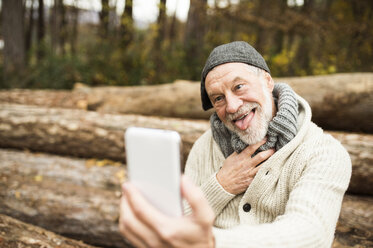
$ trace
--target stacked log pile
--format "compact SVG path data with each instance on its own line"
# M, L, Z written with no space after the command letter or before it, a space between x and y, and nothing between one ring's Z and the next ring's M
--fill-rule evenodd
M136 126L176 130L182 135L184 162L195 140L210 127L207 119L210 114L200 111L199 88L198 83L180 81L174 84L142 87L106 87L92 88L79 86L73 91L22 90L0 91L0 247L26 247L34 241L34 247L91 247L76 240L100 247L131 247L119 234L117 225L120 185L126 178L125 163L124 131L131 126ZM373 169L372 165L373 155L373 73L366 73L285 79L277 80L287 82L302 96L309 102L313 109L313 120L326 129L343 131L326 131L331 135L338 139L351 155L353 170L350 186L344 200L333 247L347 247L351 246L368 247L373 246ZM74 240L66 239L61 236L69 237Z
M201 107L199 83L179 80L172 84L149 86L123 87L98 87L92 88L78 85L73 92L67 91L36 90L38 91L26 90L0 91L0 103L10 103L65 108L78 108L106 113L135 114L139 115L173 117L193 119L208 119L212 111L203 111ZM300 95L308 101L313 111L313 121L326 130L336 130L373 133L373 73L356 73L352 74L339 74L323 76L296 77L290 78L275 78L275 82L287 82Z
M0 212L28 223L32 223L62 235L104 247L128 247L128 245L120 235L117 227L120 190L120 184L125 177L124 164L117 165L113 162L107 161L104 168L100 167L100 161L93 163L86 159L67 158L54 155L30 153L6 149L1 149L0 154L0 203ZM354 196L345 196L342 209L336 232L335 247L343 247L350 245L362 244L368 247L373 245L373 201L372 197Z
M81 242L71 239L66 238L62 236L57 235L54 233L41 228L30 224L24 223L18 220L2 214L0 214L0 247L5 248L26 248L30 247L37 248L56 247L63 248L94 248L94 246L87 245Z

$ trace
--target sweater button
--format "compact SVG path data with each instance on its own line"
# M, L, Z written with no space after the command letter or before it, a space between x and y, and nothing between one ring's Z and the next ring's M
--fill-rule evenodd
M251 205L248 203L247 203L243 205L243 208L244 212L249 212L251 209Z

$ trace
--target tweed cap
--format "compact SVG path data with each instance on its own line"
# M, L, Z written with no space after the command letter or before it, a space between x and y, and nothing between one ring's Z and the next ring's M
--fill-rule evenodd
M264 70L270 73L270 71L264 59L252 46L247 43L243 41L237 41L221 45L213 49L208 58L202 72L201 85L201 94L202 106L205 111L213 107L205 89L205 80L208 73L215 67L222 64L233 62L239 62L248 64Z

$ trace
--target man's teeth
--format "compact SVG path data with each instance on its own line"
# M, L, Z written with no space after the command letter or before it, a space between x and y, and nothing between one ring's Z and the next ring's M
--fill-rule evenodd
M237 121L238 121L246 117L248 114L246 114L236 120Z

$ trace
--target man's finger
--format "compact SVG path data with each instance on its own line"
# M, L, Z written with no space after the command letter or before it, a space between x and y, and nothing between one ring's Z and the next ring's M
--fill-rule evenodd
M258 164L258 166L253 168L253 169L249 171L249 177L253 177L251 178L255 177L255 176L259 170L262 165L261 163L259 166Z
M135 218L129 205L125 196L121 197L120 207L119 231L126 237L126 239L136 247L143 248L141 247L146 247L146 245L142 238L135 234L136 232L135 230L143 229L144 228L139 228L139 224L137 220Z
M270 149L270 150L263 151L257 154L253 157L253 160L254 164L258 165L259 164L266 160L271 156L273 155L275 151L274 149Z
M135 187L129 183L126 183L123 188L125 193L127 197L128 202L136 218L153 231L159 234L159 227L168 220L168 217L166 216L157 209L147 201Z
M200 219L208 222L214 219L214 214L207 200L201 190L194 184L184 175L182 176L181 185L181 189L183 197L185 198L191 207L193 212L193 215L198 219Z
M267 138L264 139L257 143L249 146L244 149L241 153L242 154L247 157L251 157L255 152L261 145L265 144L265 143L267 140Z

